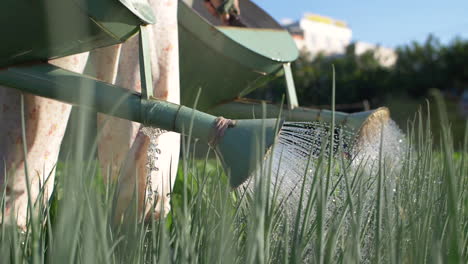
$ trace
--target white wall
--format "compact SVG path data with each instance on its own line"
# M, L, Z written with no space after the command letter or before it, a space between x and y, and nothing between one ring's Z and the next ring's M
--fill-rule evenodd
M337 55L346 53L346 47L352 42L352 30L345 22L323 16L306 13L297 23L290 20L285 20L285 27L291 32L299 50L305 51L310 54L312 60L317 54L322 53L326 55ZM389 67L395 64L397 57L396 52L392 49L383 47L369 43L356 41L355 51L358 56L370 50L374 50L376 59L384 66Z
M350 28L340 27L332 24L328 24L310 20L306 18L300 19L300 26L304 33L304 41L307 51L313 56L321 52L327 55L340 54L345 52L346 46L350 44L352 36L352 32Z
M396 63L397 59L397 54L394 49L384 47L369 43L360 41L359 41L355 43L355 52L358 56L368 51L373 50L374 52L375 58L379 61L382 66L389 67L393 66Z

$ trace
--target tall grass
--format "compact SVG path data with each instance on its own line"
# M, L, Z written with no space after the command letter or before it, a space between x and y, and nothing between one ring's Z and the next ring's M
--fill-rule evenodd
M402 164L397 168L387 161L385 153L381 153L376 169L371 170L365 162L354 167L342 156L328 158L309 159L308 166L315 168L312 176L305 172L297 205L289 202L280 194L281 182L275 182L268 164L253 177L250 187L231 190L221 165L207 155L205 160L198 160L193 152L185 150L172 196L172 210L166 219L139 222L135 214L124 223L114 225L112 215L114 188L102 185L101 175L95 162L83 162L77 159L60 164L53 199L45 205L37 204L27 229L23 231L11 226L2 225L0 237L0 263L305 263L467 263L468 256L468 128L465 133L462 151L455 153L450 131L441 100L437 100L442 130L441 147L434 147L430 126L420 113L414 120L408 122L407 137L408 146Z

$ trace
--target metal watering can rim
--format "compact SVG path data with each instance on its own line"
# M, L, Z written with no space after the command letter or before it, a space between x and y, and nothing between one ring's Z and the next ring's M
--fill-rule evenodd
M382 126L387 123L391 120L389 108L385 107L380 107L374 110L364 112L362 113L371 112L366 118L360 127L357 138L356 137L357 147L358 147L366 141L376 136L381 136L375 132L381 131Z

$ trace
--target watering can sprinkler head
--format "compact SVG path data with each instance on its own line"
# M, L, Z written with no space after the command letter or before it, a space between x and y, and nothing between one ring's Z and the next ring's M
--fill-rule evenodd
M316 109L301 107L297 107L291 110L290 109L282 108L278 105L268 104L265 110L259 101L243 99L220 105L210 110L211 114L228 116L230 118L251 118L257 116L277 117L280 116L288 122L311 122L318 121L331 122L333 114L331 110ZM372 142L372 138L379 137L382 125L390 121L390 111L385 107L381 107L374 110L352 113L335 112L335 124L345 126L351 130L356 132L356 146L358 148L367 142Z
M372 141L372 139L376 137L380 137L381 129L383 125L387 124L390 120L390 110L386 107L381 107L371 111L361 112L355 114L351 114L349 119L351 123L355 123L354 126L359 128L356 141L358 147L368 142Z

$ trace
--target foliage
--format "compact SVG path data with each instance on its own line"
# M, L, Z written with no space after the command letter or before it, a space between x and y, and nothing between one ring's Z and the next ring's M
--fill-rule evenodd
M421 44L414 42L409 45L397 49L397 52L399 57L395 66L394 86L403 91L404 91L413 96L425 96L429 88L443 88L450 84L450 83L446 74L446 64L444 56L445 47L444 49L434 36L429 36L424 44Z
M317 55L311 60L309 54L301 54L300 58L293 64L293 73L296 84L297 94L301 105L306 106L327 104L331 101L330 94L332 80L331 65L335 66L337 74L336 83L337 90L336 104L346 104L360 102L364 100L381 102L389 94L398 94L407 95L417 98L426 96L430 88L438 88L447 93L459 95L464 89L468 89L468 41L458 38L446 45L442 45L436 37L430 35L424 43L413 42L410 44L396 49L398 60L392 67L381 66L377 60L373 51L368 51L361 55L355 55L355 45L351 44L343 55L327 57L322 54ZM268 98L275 102L280 102L285 89L283 78L278 78L270 83L267 89L250 95L255 98Z

